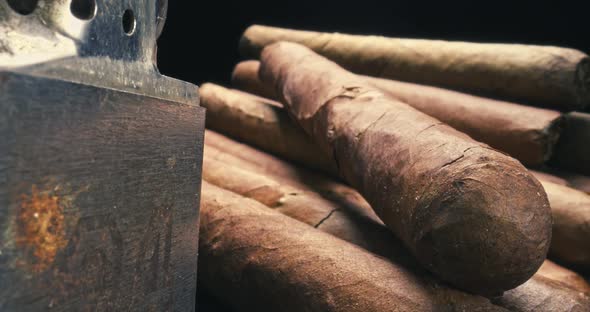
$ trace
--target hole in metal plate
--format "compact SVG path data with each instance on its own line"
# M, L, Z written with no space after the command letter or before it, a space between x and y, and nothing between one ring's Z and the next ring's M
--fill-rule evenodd
M94 18L97 12L97 7L96 0L71 0L70 10L73 15L79 19L84 20L90 20Z
M131 35L135 32L136 25L136 21L135 16L133 10L129 9L127 9L124 13L123 15L122 22L123 29L126 34L130 36Z
M8 5L16 12L22 15L28 15L34 12L34 11L37 7L39 0L7 0Z

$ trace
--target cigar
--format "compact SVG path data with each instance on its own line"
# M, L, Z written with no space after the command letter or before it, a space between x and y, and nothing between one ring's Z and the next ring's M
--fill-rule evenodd
M297 187L303 187L306 185L313 185L315 188L329 189L334 180L334 176L330 180L327 175L322 174L318 171L312 171L305 167L300 165L292 165L281 158L259 150L249 145L237 141L210 129L206 129L205 134L205 144L209 147L204 154L208 154L218 160L232 163L250 170L261 170L265 173ZM246 139L250 136L244 136ZM323 186L328 184L327 188ZM348 189L353 190L349 186ZM246 131L250 128L245 128Z
M590 194L590 176L574 173L570 171L562 170L546 166L541 168L542 172L548 175L553 176L557 179L565 180L568 186L586 193Z
M433 117L470 136L477 141L483 142L516 158L528 166L539 166L546 162L552 156L553 148L559 137L562 119L560 112L551 110L536 108L503 101L469 95L464 93L433 87L391 80L363 76L364 79L391 97L409 105L422 112ZM279 98L271 86L262 82L258 77L259 61L245 61L236 65L232 75L232 82L237 87L251 93L274 99Z
M538 166L543 164L551 158L555 145L559 138L561 130L562 116L558 111L527 106L475 96L439 88L383 79L367 77L368 81L388 95L446 123L456 129L467 134L475 140L485 143L510 155L528 166Z
M211 129L222 132L240 140L248 136L250 144L259 147L272 146L276 149L275 153L282 156L293 155L290 160L301 161L305 164L315 164L312 169L321 170L336 171L334 164L325 158L317 156L315 145L308 137L298 135L298 129L291 126L283 127L288 124L289 118L286 114L277 113L282 111L281 105L270 101L262 101L266 104L263 109L258 109L260 100L239 91L232 91L213 84L205 83L200 88L201 103L208 111L206 126ZM284 141L284 137L296 138L298 140ZM246 133L249 129L255 129L255 133ZM251 101L243 100L250 97ZM224 105L229 102L233 105Z
M368 203L356 190L334 178L285 161L274 156L256 149L252 147L236 141L210 130L206 130L204 155L216 160L253 172L259 172L276 180L283 184L303 190L319 193L323 197L344 206L359 207L363 212L362 214L374 220L381 222Z
M541 180L542 185L547 193L552 208L553 222L553 232L550 250L550 257L558 260L571 266L584 271L590 271L590 195L565 186L552 183L547 181Z
M586 54L578 50L557 47L514 44L489 44L432 40L409 39L313 32L254 25L245 30L240 42L240 50L243 55L252 58L257 58L264 47L279 41L289 41L305 45L320 54L359 74L436 86L517 100L530 105L552 107L562 111L583 110L590 103L590 60Z
M584 259L588 249L586 245L590 239L583 226L588 218L586 211L590 209L583 209L588 205L580 205L586 201L581 193L572 188L562 187L563 188L552 187L547 182L563 184L563 180L540 172L532 171L536 178L548 185L546 189L554 217L565 221L553 223L553 232L558 234L558 240L553 239L550 256L555 259L564 260L566 264L573 265L577 268L583 268L588 264ZM292 136L280 138L286 142L294 142L305 139L305 134L294 126L292 121L288 119L285 110L268 110L266 105L261 102L252 101L252 105L248 111L240 111L239 114L250 114L250 116L267 116L263 112L271 111L285 116L281 119L286 123L282 127L292 127L297 131L287 132ZM247 146L225 138L215 145L224 147L230 154L237 155L243 154L245 159L260 160L260 166L270 166L278 162L270 160L271 155L264 156ZM289 154L289 150L280 151L267 142L259 141L261 149L273 153L277 153L285 159L290 159L300 164L310 160L297 159L296 154ZM239 137L245 142L251 142L248 134L260 132L255 126L260 123L241 124L242 130ZM283 171L288 180L295 181L300 174L296 172L287 170L285 166L273 165L278 171ZM231 120L236 120L240 118L226 119L220 117L216 125L221 132ZM560 238L561 233L576 236L564 244ZM298 187L311 181L322 181L318 178L307 178L300 182ZM321 163L308 163L307 167L317 168L321 167ZM218 104L225 106L231 106L230 101ZM240 148L235 148L235 153L230 150L234 145L240 145ZM314 146L316 155L322 155L318 148ZM203 105L207 106L208 99L202 98ZM244 94L243 101L248 101L249 97ZM572 218L564 218L569 214L574 214ZM337 172L331 172L331 176L337 176ZM569 198L578 200L573 202L568 202ZM209 137L207 134L205 139L206 143ZM559 243L561 247L552 246ZM277 130L267 130L277 133ZM244 152L247 148L250 152ZM332 170L324 170L325 173ZM271 172L267 170L265 174Z
M549 163L553 166L557 168L566 170L585 175L590 175L590 114L577 112L573 112L564 115L564 128L561 137L554 150L553 156Z
M574 312L577 311L590 311L590 297L586 294L570 288L565 284L541 275L537 275L526 283L511 291L505 292L503 296L492 299L492 303L502 306L511 311L547 311L545 312L562 311ZM526 294L531 296L522 296ZM524 310L520 309L526 307Z
M424 281L403 268L358 247L272 210L253 200L246 198L204 182L202 186L199 255L201 284L215 296L238 310L245 311L460 311L505 311L493 305L485 298L466 294Z
M266 47L261 54L260 78L274 85L292 117L316 143L325 156L333 158L341 177L361 193L388 227L401 239L423 265L438 276L463 289L486 294L513 288L530 278L545 259L551 236L551 215L548 201L540 184L519 162L408 106L387 96L358 77L301 45L287 42L280 42Z
M408 270L425 281L435 283L435 278L418 266L415 260L401 242L394 237L372 211L361 203L357 205L353 200L344 205L337 202L322 202L315 199L312 188L303 190L283 185L264 174L261 169L248 166L247 170L240 168L241 161L231 163L205 160L203 174L205 180L219 187L229 190L267 205L286 215L365 249L387 259L393 263ZM542 304L543 311L572 311L572 307L590 307L590 302L579 293L588 293L589 285L578 275L547 260L529 281L515 289L506 292L503 299L494 299L499 305L510 307L512 311L537 311ZM267 202L269 197L276 198L274 203ZM211 147L205 146L205 155ZM292 201L296 197L299 201ZM546 281L549 277L553 281ZM232 161L231 157L225 160Z
M226 162L223 162L209 156L209 151L210 147L205 146L203 162L204 167L203 174L203 179L212 184L241 195L245 197L252 198L268 207L273 208L285 214L293 216L297 219L312 226L317 227L321 225L331 213L340 208L336 203L324 198L318 193L299 189L262 175L255 175Z
M577 273L564 267L557 264L547 259L536 274L544 277L558 282L568 287L573 290L577 291L586 295L590 295L590 285L588 281L583 277Z
M304 167L290 163L270 154L263 152L245 144L238 142L211 130L206 130L205 139L206 148L204 154L222 162L226 162L251 171L261 172L284 184L303 189L308 189L319 193L323 196L335 201L346 202L351 201L362 206L367 210L373 211L364 198L353 188L343 183L335 177L331 177L316 171L312 171Z
M259 61L255 60L250 60L246 61L242 61L235 66L232 73L231 82L233 86L240 90L243 90L251 94L258 95L264 98L275 100L275 101L279 99L278 95L270 85L262 83L258 77L258 73L260 65Z
M350 219L352 223L359 222L345 231L338 232L344 235L335 235L341 238L346 237L351 237L345 240L350 241L370 251L376 251L380 255L387 258L395 259L399 256L404 258L404 264L417 267L415 261L407 257L407 251L400 244L396 244L400 248L389 248L383 245L396 238L386 227L358 193L348 196L336 197L328 193L341 194L340 190L345 189L345 185L338 186L338 182L334 181L324 184L323 189L317 189L312 185L304 184L298 187L279 177L266 174L259 167L242 167L242 161L235 158L227 157L222 161L209 157L213 147L205 145L205 149L203 180L222 188L255 200L286 215L317 228L323 229L331 224L332 217L337 219L336 215L351 213L356 217ZM289 164L284 164L285 167L293 167ZM370 247L376 244L381 247Z
M570 183L565 179L561 177L559 177L555 175L540 171L528 169L539 181L545 181L560 185L566 186L570 186Z
M590 177L588 176L576 174L568 174L567 176L567 180L569 184L571 187L579 190L584 192L588 194L590 194Z

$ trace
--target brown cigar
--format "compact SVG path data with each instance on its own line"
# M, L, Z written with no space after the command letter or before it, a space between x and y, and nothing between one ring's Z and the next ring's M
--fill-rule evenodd
M388 95L467 134L476 140L480 141L509 154L528 166L539 166L549 159L553 152L553 148L559 137L562 119L560 112L537 108L475 96L439 88L409 83L362 76L370 83ZM272 99L278 98L272 87L267 84L262 83L258 76L259 62L253 61L246 61L238 64L234 69L232 82L240 89Z
M539 172L531 171L534 176L548 185L546 189L554 217L564 221L554 222L552 231L557 234L557 239L553 239L553 245L560 244L551 247L551 256L582 269L588 265L584 256L588 250L585 246L589 236L584 229L584 223L588 219L586 205L587 197L571 188L561 187L552 187L546 182L552 182L558 184L566 184L564 179ZM308 173L303 175L301 171L294 171L280 165L278 161L272 160L273 156L259 152L247 146L222 137L212 141L217 141L216 146L234 155L243 155L244 159L256 161L262 166L275 168L267 168L266 174L274 172L288 177L287 181L295 181L302 176L307 176L300 181L298 186L315 181L323 181L317 185L328 182L318 177L310 177ZM266 115L256 113L266 110L266 105L259 101L257 105L252 105L247 112L241 111L242 114ZM257 133L255 125L261 123L250 123L251 128L244 126L242 134L244 141L249 142L248 134ZM285 141L301 141L305 134L300 131L288 132L294 136L281 138ZM287 159L296 159L299 163L306 162L296 158L296 154L285 155L279 154ZM269 144L264 144L263 149L274 152L278 151ZM284 117L285 123L283 127L294 127L291 121ZM219 118L219 125L223 125L228 123L227 119ZM571 237L578 238L568 239L568 243L564 243L560 237ZM320 167L321 163L308 164L309 167ZM283 111L271 110L279 114L287 114ZM316 155L322 154L316 148ZM226 105L232 105L228 102L219 104ZM206 135L206 143L211 135ZM350 190L341 193L351 194ZM243 101L250 99L245 95ZM570 178L565 175L561 172L563 177ZM565 236L559 233L566 233ZM213 135L220 136L218 133ZM570 179L567 184L571 183ZM290 151L282 151L288 153Z
M233 86L241 90L269 99L278 100L279 98L276 93L270 85L262 83L259 78L258 74L260 63L256 60L250 60L238 63L234 68L231 81Z
M394 264L409 270L415 275L430 283L434 282L433 277L418 266L416 262L400 241L396 239L376 217L369 208L350 200L347 204L317 200L318 194L314 194L313 188L300 189L286 185L262 173L263 169L246 165L247 171L237 166L244 166L243 161L236 158L227 157L224 162L205 160L203 174L205 180L220 187L250 198L267 205L284 214L363 248L387 259ZM549 261L545 261L541 268L529 281L513 290L507 291L501 300L496 299L500 305L508 306L514 311L530 311L542 309L544 311L572 311L572 307L583 308L590 308L590 301L579 293L587 293L590 286L580 276ZM205 145L205 155L210 154L211 147ZM284 163L284 167L293 167ZM270 202L268 198L275 198ZM553 281L547 281L548 277Z
M199 254L200 275L204 286L217 297L229 303L235 309L245 311L460 311L497 311L503 309L491 305L487 299L469 295L450 289L433 290L431 286L404 269L349 243L322 232L265 207L259 203L204 182L202 188Z
M540 169L547 175L553 176L559 179L565 180L567 182L567 186L574 188L586 193L590 193L590 176L588 176L563 170L557 169L550 167L544 167Z
M514 311L544 312L565 311L569 312L586 311L590 311L590 298L585 294L575 289L571 289L568 285L561 282L536 273L534 277L524 284L513 290L505 292L503 296L492 299L492 303L505 307L509 310ZM523 311L520 309L526 307Z
M275 149L273 153L283 156L292 155L291 161L301 161L305 164L314 164L313 169L333 172L337 172L333 162L319 155L316 151L316 145L307 137L298 135L299 130L291 126L286 127L283 125L290 125L288 115L280 113L283 109L270 101L264 101L264 109L259 109L260 99L251 97L242 92L229 90L213 84L206 83L202 85L200 89L201 103L208 111L206 126L211 129L224 133L242 141L247 136L250 144L263 148L271 145ZM293 140L284 140L284 138L293 138Z
M286 181L290 184L295 183L298 187L304 185L312 185L315 187L320 187L324 184L332 184L333 179L327 179L326 176L317 171L312 171L299 165L295 166L286 162L281 158L261 151L249 145L234 140L222 134L216 132L210 129L205 129L205 144L210 148L204 152L213 155L217 160L226 161L231 163L240 162L238 165L247 169L260 168L267 174L277 177L281 177L282 182ZM245 135L246 142L250 142L250 136ZM293 132L299 132L298 136L302 134L296 127ZM239 160L233 159L227 160L228 157L239 158ZM247 132L253 128L244 127ZM301 163L301 159L299 161L294 163ZM290 157L284 157L285 160ZM285 166L285 164L290 164L289 166Z
M555 184L566 186L570 185L568 181L565 179L548 173L534 170L528 170L540 181L546 181L551 182Z
M586 295L590 295L590 284L581 276L577 273L573 271L563 267L547 259L536 274L537 275L541 275L545 277L559 282L573 290L583 293Z
M257 58L264 47L279 41L289 41L302 44L356 73L372 76L443 87L519 100L532 105L541 105L563 110L581 110L590 103L590 61L587 55L577 50L557 47L510 44L488 44L431 40L407 39L310 32L255 25L245 30L240 43L240 51L247 56Z
M330 213L340 208L338 204L319 195L319 193L302 190L261 175L255 175L246 170L237 167L209 156L209 151L210 147L206 146L205 149L203 179L208 182L246 197L254 199L270 208L274 208L285 214L298 216L295 218L310 225L317 227L328 217Z
M571 187L579 190L584 192L588 194L590 194L590 177L588 176L581 175L577 174L568 174L567 176L567 180L569 184Z
M364 196L387 226L403 241L425 267L444 279L461 288L489 294L513 288L530 278L545 259L551 236L551 214L546 196L540 184L519 162L408 106L387 96L358 77L301 45L285 42L267 46L262 53L260 76L263 81L272 83L293 118L316 143L324 155L333 158L341 176Z
M261 172L284 184L301 189L316 192L321 194L321 196L346 206L359 206L366 212L365 214L376 220L380 220L378 218L364 198L355 190L351 187L317 172L308 170L305 168L287 162L269 154L258 150L250 146L238 142L210 130L206 130L205 143L207 147L204 151L204 154L214 159L254 172Z
M208 130L205 136L205 142L209 145L219 146L223 147L224 151L214 151L217 149L209 146L205 149L205 154L216 154L216 159L226 162L253 172L258 172L300 189L318 192L333 200L344 202L348 206L359 207L367 215L374 220L378 220L374 214L367 214L370 209L369 204L354 190L347 186L323 176L285 162L273 156ZM583 259L588 257L586 241L590 240L590 236L584 224L588 224L590 207L589 203L590 197L565 185L564 180L552 175L543 172L531 171L542 183L548 195L554 219L553 232L558 234L553 236L551 251L551 256L570 264L579 269L588 268L589 263Z
M541 182L547 193L552 208L553 220L553 233L550 252L551 257L583 270L590 270L590 195L573 189L568 187L541 180Z

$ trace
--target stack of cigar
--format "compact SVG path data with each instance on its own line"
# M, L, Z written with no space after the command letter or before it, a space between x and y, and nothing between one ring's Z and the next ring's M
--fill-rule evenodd
M253 26L245 31L240 43L241 54L254 59L237 64L232 77L235 90L208 83L201 87L202 104L207 110L201 206L199 272L200 286L234 311L590 311L590 285L584 275L590 271L590 144L590 115L583 112L590 103L590 59L582 52L565 48L504 44L484 44L332 34Z

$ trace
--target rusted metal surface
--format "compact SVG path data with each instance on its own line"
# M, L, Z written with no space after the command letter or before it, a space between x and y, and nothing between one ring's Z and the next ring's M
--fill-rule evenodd
M195 309L199 200L204 119L204 110L198 105L198 92L196 86L160 75L153 64L156 37L162 24L162 0L31 1L35 10L25 15L27 7L16 8L6 0L0 0L0 311L129 311L189 311ZM123 21L131 10L133 21Z
M36 185L32 185L30 194L22 194L21 203L17 214L17 232L16 241L17 247L25 254L25 258L33 258L27 263L23 260L18 264L22 265L24 269L36 272L40 272L44 271L52 265L55 259L56 254L64 248L67 242L65 238L64 209L61 199L50 190L43 191L38 189Z

